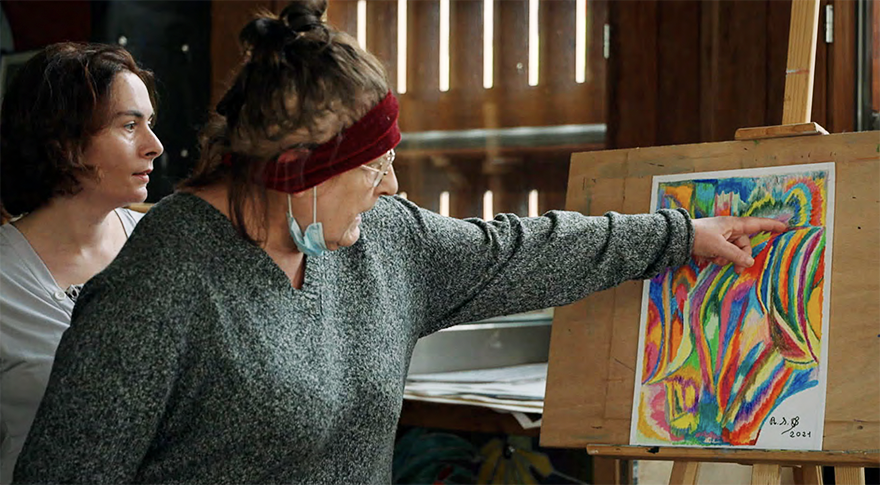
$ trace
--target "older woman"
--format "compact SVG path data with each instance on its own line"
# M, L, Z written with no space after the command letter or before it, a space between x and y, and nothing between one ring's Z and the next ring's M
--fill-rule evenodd
M4 97L0 125L0 197L4 211L19 218L0 227L0 431L3 443L0 453L0 483L9 483L17 456L23 444L48 381L56 346L69 323L74 303L83 284L112 261L130 234L141 215L120 207L144 200L153 160L164 150L151 128L154 106L151 74L139 68L128 52L114 46L62 43L45 48L21 68Z
M746 233L782 228L773 221L731 218L691 221L682 212L664 211L649 215L592 217L557 211L532 219L503 214L490 221L447 219L395 197L394 148L399 139L397 102L390 91L382 65L348 36L321 22L325 0L294 2L278 16L263 14L244 28L241 35L248 56L205 132L200 164L180 192L163 200L148 213L118 259L84 289L72 326L62 340L49 388L16 472L16 480L103 483L143 482L244 483L389 483L392 448L410 356L418 337L458 323L567 303L631 278L644 278L695 255L726 258L744 266L751 264Z

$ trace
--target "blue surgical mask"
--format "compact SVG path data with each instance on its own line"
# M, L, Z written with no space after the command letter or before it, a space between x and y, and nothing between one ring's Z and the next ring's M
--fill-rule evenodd
M304 235L297 222L292 215L291 202L290 194L288 197L288 207L287 218L289 229L289 233L298 249L307 256L320 256L329 250L325 243L322 224L316 220L316 205L317 201L316 188L313 188L313 223L307 226Z

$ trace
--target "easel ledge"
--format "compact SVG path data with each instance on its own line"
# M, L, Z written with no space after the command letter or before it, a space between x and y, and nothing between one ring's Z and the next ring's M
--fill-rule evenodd
M726 449L710 448L654 447L623 445L587 445L588 455L620 459L689 461L741 463L766 463L792 466L821 464L829 466L877 467L880 463L880 450L849 451L803 451Z
M813 122L800 123L784 125L742 128L737 130L735 136L735 140L739 141L748 140L753 140L784 137L812 135L827 135L830 133L817 123Z

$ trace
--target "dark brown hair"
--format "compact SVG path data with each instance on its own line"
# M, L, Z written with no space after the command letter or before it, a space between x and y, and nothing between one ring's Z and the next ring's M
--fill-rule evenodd
M0 198L4 212L14 216L30 212L42 206L55 196L77 194L82 177L96 177L96 171L82 156L92 137L105 126L112 83L119 72L128 71L139 77L147 87L152 105L156 109L156 97L152 73L140 68L128 52L119 46L79 43L57 43L44 48L18 70L4 96L0 118Z
M327 5L326 0L302 0L291 3L278 15L262 11L240 32L240 41L244 51L244 61L200 136L201 155L192 175L180 185L181 190L196 189L222 182L228 186L230 217L239 234L254 244L263 237L265 229L266 192L262 185L255 183L263 173L267 162L277 157L282 151L296 147L307 150L327 140L354 123L382 99L389 89L386 73L381 63L371 54L359 47L356 40L322 21ZM251 233L243 222L247 206L264 215ZM224 155L231 163L223 164Z

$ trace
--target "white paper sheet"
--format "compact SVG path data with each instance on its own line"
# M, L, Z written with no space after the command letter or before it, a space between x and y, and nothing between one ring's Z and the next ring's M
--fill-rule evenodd
M675 446L821 450L823 435L828 344L831 260L834 220L834 163L778 167L654 177L651 209L684 207L694 215L753 215L789 221L790 230L774 236L761 235L751 238L756 267L737 276L730 267L693 263L663 274L644 284L630 444Z
M404 394L405 399L481 406L503 411L529 413L542 413L547 371L547 363L540 363L498 368L414 375L408 376ZM534 425L534 421L526 420Z

